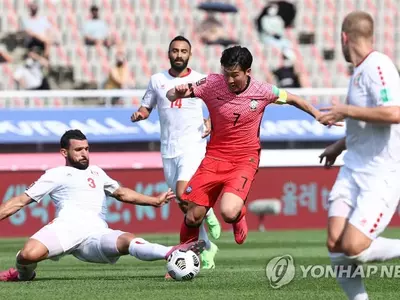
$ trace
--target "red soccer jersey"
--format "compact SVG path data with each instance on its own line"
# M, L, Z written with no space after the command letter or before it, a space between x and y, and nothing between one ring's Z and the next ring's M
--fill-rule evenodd
M275 102L278 98L273 92L273 85L255 80L252 77L249 84L245 90L239 94L230 91L226 83L222 74L211 74L193 85L193 92L195 96L203 99L208 108L210 114L212 125L212 129L210 141L207 146L207 156L230 161L243 161L254 160L258 165L261 145L259 136L260 125L265 108L268 104Z

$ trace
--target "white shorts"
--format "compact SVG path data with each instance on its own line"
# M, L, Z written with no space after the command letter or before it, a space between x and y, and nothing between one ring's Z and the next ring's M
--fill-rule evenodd
M168 187L172 189L176 194L176 185L178 181L189 181L194 174L201 163L205 155L205 149L203 150L195 150L192 152L183 154L177 157L171 158L162 158L163 162L164 174Z
M337 178L329 197L329 202L328 217L344 217L348 219L350 223L373 240L383 232L390 222L397 208L400 198L400 186L399 182L400 176L400 170L374 174L355 172L343 165L340 170Z
M46 246L49 252L48 259L57 260L66 255L72 255L81 260L86 262L97 263L107 263L112 264L116 263L121 255L118 250L116 244L118 237L125 233L118 230L113 230L106 227L93 228L92 230L82 230L82 226L71 227L70 224L62 220L56 219L54 221L44 227L34 234L31 238L37 240Z

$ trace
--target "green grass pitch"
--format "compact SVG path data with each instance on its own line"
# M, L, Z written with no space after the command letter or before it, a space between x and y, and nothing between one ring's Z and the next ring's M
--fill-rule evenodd
M104 265L84 263L72 257L65 257L58 262L46 261L39 264L37 271L37 277L33 282L13 283L0 283L0 299L10 300L15 299L51 300L66 299L113 299L155 299L159 300L172 299L230 299L293 299L297 300L328 299L346 299L333 278L314 279L301 277L298 265L296 268L296 276L292 282L278 289L272 289L265 275L266 264L272 257L284 254L292 254L296 264L329 264L325 243L326 231L281 231L279 232L250 232L245 244L241 246L235 244L231 233L225 233L216 242L220 249L216 259L217 266L216 270L202 270L196 278L189 282L164 281L165 269L165 262L142 262L130 256L122 257L116 265ZM399 278L390 279L375 276L366 280L366 286L371 299L400 299ZM13 266L17 250L22 246L25 239L1 239L0 244L0 268L4 269ZM177 241L178 235L147 235L143 237L150 241L171 245ZM400 237L400 229L391 229L384 234L388 237ZM397 260L390 263L395 264L400 262Z

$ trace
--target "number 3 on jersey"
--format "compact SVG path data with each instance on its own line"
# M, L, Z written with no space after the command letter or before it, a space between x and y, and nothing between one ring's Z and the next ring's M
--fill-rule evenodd
M175 107L173 106L180 108L182 107L182 100L181 98L176 100L172 102L171 103L171 108Z
M93 178L88 178L87 180L88 182L90 187L92 188L96 188L96 185Z

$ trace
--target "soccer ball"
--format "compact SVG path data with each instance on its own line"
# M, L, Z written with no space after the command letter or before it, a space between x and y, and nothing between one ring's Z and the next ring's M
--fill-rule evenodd
M174 279L179 281L190 280L194 278L200 271L200 260L198 256L194 252L190 250L185 252L181 250L176 250L170 254L167 260L167 270L170 276Z

